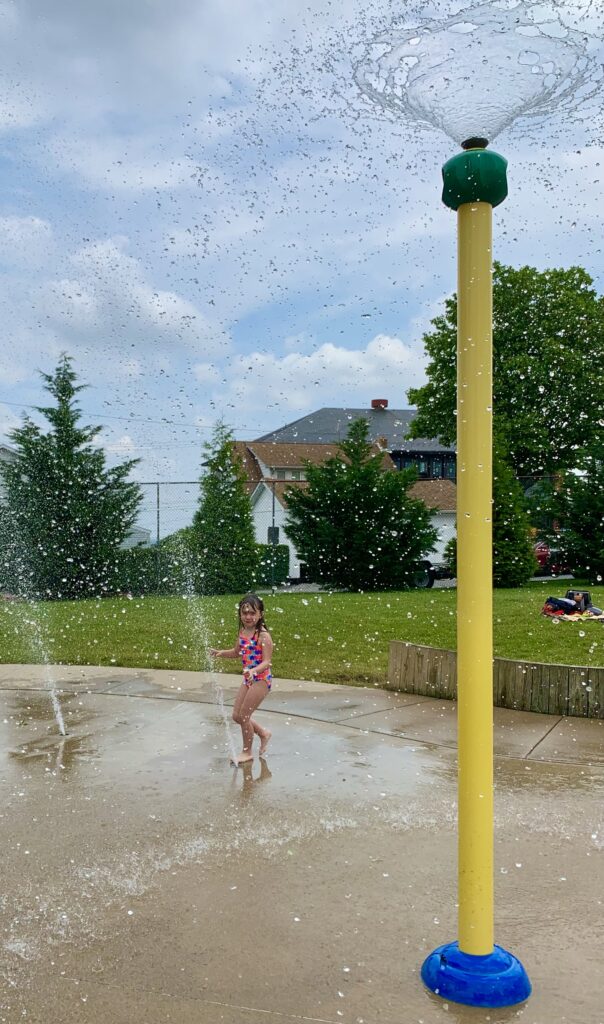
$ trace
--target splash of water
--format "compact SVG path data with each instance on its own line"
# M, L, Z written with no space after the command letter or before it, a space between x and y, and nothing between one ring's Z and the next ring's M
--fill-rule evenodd
M56 722L61 736L66 737L66 729L62 712L62 710L57 691L49 671L48 674L48 679L49 677L48 688ZM46 666L47 670L49 669L48 663Z
M372 41L354 67L354 79L362 94L391 118L440 129L459 144L473 136L491 140L519 118L543 118L566 109L574 109L597 95L604 79L601 52L602 41L569 26L556 0L502 0L465 8L451 17L404 27L395 24Z
M22 606L18 605L15 608L24 609L20 619L31 650L44 666L45 682L50 699L56 723L61 736L66 736L66 729L49 653L49 634L47 617L44 605L40 600L32 581L32 572L29 555L23 537L17 532L4 538L8 563L15 566L17 581L17 595L26 603Z
M209 652L210 648L207 626L201 605L196 594L191 563L191 556L181 540L179 555L185 579L185 590L183 597L186 603L187 615L196 644L196 655L202 671L210 672L212 676L212 686L216 703L220 713L224 727L226 743L233 761L237 759L237 749L230 728L230 715L225 704L224 692L219 680L219 675L215 672L212 660Z
M27 603L29 612L24 621L29 630L30 642L32 648L36 653L44 666L45 683L46 689L49 695L57 727L61 736L66 736L67 732L48 650L48 644L46 640L47 632L47 625L44 612L40 603L30 599Z

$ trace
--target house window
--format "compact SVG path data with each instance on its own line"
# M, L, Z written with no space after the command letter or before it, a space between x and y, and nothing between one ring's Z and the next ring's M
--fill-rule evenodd
M454 460L447 460L445 463L445 475L447 479L455 481L456 479L456 464Z
M302 479L303 479L303 475L302 471L297 469L293 469L292 471L291 469L291 479L294 480L298 481Z
M286 478L286 470L284 469L274 469L274 478L278 480L285 480Z
M429 464L427 459L420 459L418 469L420 477L425 478L429 477Z
M443 472L443 466L441 458L434 458L432 461L432 479L438 479L442 478Z

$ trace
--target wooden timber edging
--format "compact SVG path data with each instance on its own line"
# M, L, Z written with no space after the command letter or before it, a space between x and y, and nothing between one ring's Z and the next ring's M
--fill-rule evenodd
M604 668L597 668L519 661L495 658L493 676L493 702L497 706L511 709L570 716L604 719ZM457 699L457 659L454 651L411 644L403 641L390 641L387 689L440 698Z

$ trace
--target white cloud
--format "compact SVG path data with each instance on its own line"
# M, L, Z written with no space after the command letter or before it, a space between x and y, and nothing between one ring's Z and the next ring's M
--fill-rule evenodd
M21 425L22 419L17 414L17 410L0 403L0 437L8 437L8 434L14 429Z
M9 216L0 217L0 262L10 265L13 270L28 270L40 267L54 255L55 245L51 223L36 216Z
M128 434L122 434L113 442L104 446L108 452L111 452L112 457L112 461L118 461L120 462L137 457L136 444L135 440Z
M105 344L122 340L131 345L143 344L147 347L167 343L178 344L198 354L224 353L228 346L228 339L221 328L216 325L190 300L171 290L153 287L147 279L141 262L125 252L127 241L121 237L88 244L73 255L69 261L79 276L46 281L39 287L38 302L47 319L58 333L68 337L75 331L82 342Z
M176 149L173 156L165 155L161 143L155 135L148 135L143 138L105 135L85 138L85 145L79 132L74 138L62 134L56 137L49 148L58 166L81 177L88 186L108 192L119 190L130 191L174 191L183 187L194 188L193 179L199 169L195 163Z
M220 374L217 367L213 364L207 363L201 363L194 366L194 371L196 379L201 383L206 384L217 384L220 379Z
M216 405L244 411L243 418L252 415L255 421L270 409L271 420L275 417L274 408L278 407L285 420L292 414L299 414L324 405L353 405L365 406L375 393L389 392L392 406L404 408L407 404L405 394L408 387L415 386L424 381L424 357L399 338L378 334L362 349L353 349L326 343L310 354L291 352L283 356L255 351L247 355L239 355L228 367L228 384L213 396ZM195 367L195 373L207 381L207 367Z
M69 324L70 329L80 332L89 329L93 329L98 322L99 314L99 306L94 294L88 291L80 280L64 278L59 280L49 281L40 286L39 294L41 306L45 309L47 318L56 323Z

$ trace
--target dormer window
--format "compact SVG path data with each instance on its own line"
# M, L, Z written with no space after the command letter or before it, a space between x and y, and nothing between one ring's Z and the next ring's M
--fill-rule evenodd
M298 469L274 468L272 470L272 478L278 480L283 480L302 481L306 479L304 470Z

